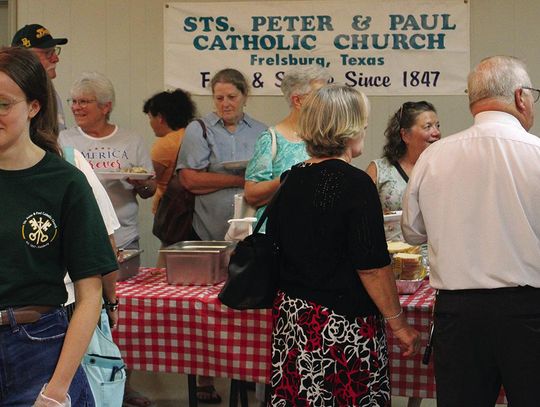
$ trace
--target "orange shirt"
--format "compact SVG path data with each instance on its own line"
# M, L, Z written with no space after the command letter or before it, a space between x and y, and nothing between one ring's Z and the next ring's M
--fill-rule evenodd
M157 188L153 198L152 213L155 213L160 200L175 169L177 154L182 142L185 131L185 127L176 131L171 132L162 137L159 137L153 145L151 151L151 157L152 161L163 165L166 169L160 178L156 178L157 184Z

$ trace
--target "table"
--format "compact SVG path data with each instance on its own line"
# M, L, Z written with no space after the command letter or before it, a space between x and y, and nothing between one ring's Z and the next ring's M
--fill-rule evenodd
M164 269L142 268L138 275L117 285L117 294L119 298L119 324L115 334L115 340L121 350L127 366L131 369L158 372L180 373L218 377L225 377L239 380L265 383L270 374L270 345L272 325L270 310L258 310L236 311L225 306L216 298L223 284L211 286L176 286L167 284Z
M234 310L222 305L217 296L223 284L211 286L177 286L167 284L165 269L141 268L137 276L117 284L117 294L119 298L119 324L114 334L116 342L121 350L126 363L130 369L157 372L163 372L231 378L236 380L267 383L270 377L271 341L272 320L270 310ZM403 358L394 338L388 334L392 395L420 398L435 398L436 391L432 362L428 366L421 364L422 354L409 359ZM423 350L428 340L431 311L434 301L434 292L426 279L414 294L400 296L400 301L409 323L421 333Z
M390 376L393 395L420 398L436 398L436 390L432 360L428 366L422 364L423 349L424 350L428 341L432 309L434 302L435 290L429 286L427 278L414 294L406 295L400 295L400 302L408 322L412 326L421 333L422 352L409 359L403 358L397 342L389 331L387 336L389 349L390 369Z

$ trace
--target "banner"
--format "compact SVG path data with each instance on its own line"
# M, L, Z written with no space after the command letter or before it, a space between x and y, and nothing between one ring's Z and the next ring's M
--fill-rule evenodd
M209 83L213 74L224 68L234 68L244 73L250 82L253 95L280 95L280 83L284 72L294 66L317 64L329 69L334 81L355 87L369 95L463 95L466 88L466 77L470 68L469 19L469 2L462 0L434 0L430 1L400 0L337 0L333 1L280 1L172 3L165 4L164 21L164 78L166 88L180 88L199 95L210 94Z

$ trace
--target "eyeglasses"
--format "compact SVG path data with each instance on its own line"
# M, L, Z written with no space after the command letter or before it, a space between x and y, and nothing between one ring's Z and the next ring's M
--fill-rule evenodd
M540 89L536 89L531 87L525 87L525 86L521 88L524 89L531 91L531 94L535 104L540 98Z
M24 98L23 100L13 101L4 100L0 100L0 116L6 116L10 111L13 106L19 103L24 101Z
M46 49L41 49L33 48L36 50L43 53L47 59L50 59L53 55L57 55L57 56L61 54L61 50L62 48L58 46L55 46L57 47Z
M67 103L71 106L77 105L82 108L83 108L87 107L89 103L95 102L98 100L94 99L77 99L69 98L68 100L67 98Z

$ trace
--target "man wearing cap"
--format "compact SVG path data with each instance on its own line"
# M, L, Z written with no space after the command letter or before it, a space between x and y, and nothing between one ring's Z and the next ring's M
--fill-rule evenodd
M61 51L59 45L63 45L68 42L68 38L53 38L48 29L38 24L28 24L17 31L12 40L12 46L28 48L34 52L40 61L47 73L50 79L56 78L56 65L59 61L59 55ZM55 95L57 100L58 120L59 131L66 129L64 113L60 97L55 90Z

